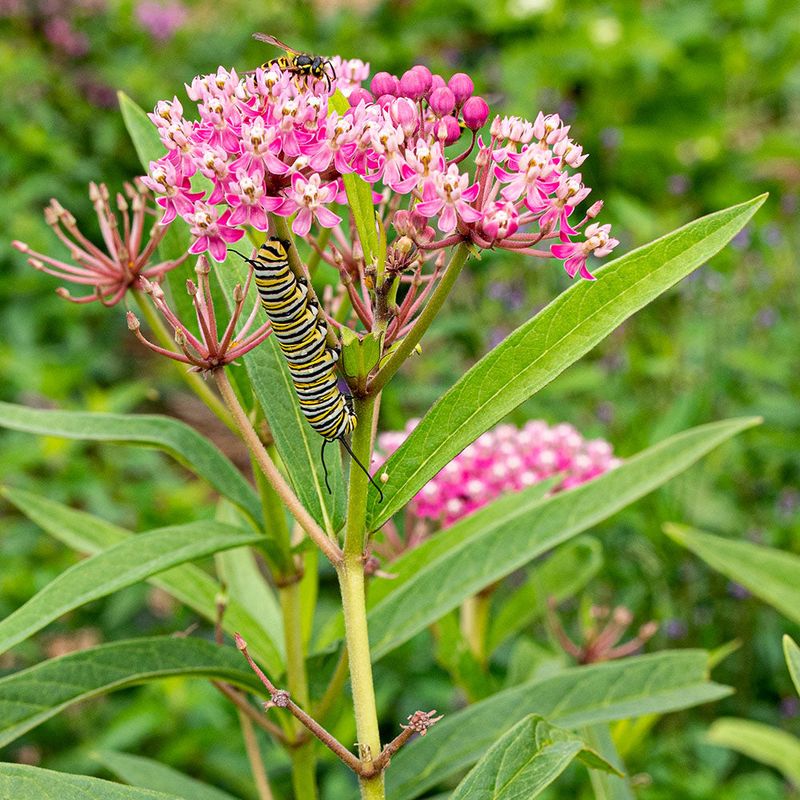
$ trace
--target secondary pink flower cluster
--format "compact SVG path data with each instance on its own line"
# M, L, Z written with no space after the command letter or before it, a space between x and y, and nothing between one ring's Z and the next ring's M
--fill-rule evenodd
M592 278L585 262L590 254L603 257L617 245L608 225L588 224L582 237L579 230L598 214L603 203L595 203L581 216L574 211L590 192L577 169L586 157L558 116L539 114L534 122L514 117L498 117L491 123L488 142L476 135L490 117L488 103L473 94L473 81L461 72L446 80L417 65L398 78L381 71L363 88L370 67L357 59L347 61L337 58L324 68L335 72L333 81L302 77L269 64L241 77L220 67L215 74L196 77L186 91L197 106L199 121L189 121L178 98L158 103L152 117L168 153L151 164L145 184L156 193L165 225L180 215L190 226L194 238L190 253L210 252L217 261L225 259L228 245L243 237L245 226L267 231L269 213L291 217L294 234L307 238L313 226L337 228L346 199L342 177L355 172L374 187L374 200L390 201L383 208L396 209L401 196L411 196L410 213L404 210L394 221L399 232L427 252L467 240L482 248L502 247L537 257L562 259L569 274ZM465 160L478 146L473 166ZM443 238L436 239L433 222Z
M424 486L411 501L410 508L414 516L435 521L446 527L492 501L501 494L518 491L556 475L561 475L552 492L562 491L581 484L617 466L621 461L614 457L611 445L603 439L586 440L571 424L562 423L551 427L541 420L532 420L521 428L504 423L479 437ZM377 445L379 464L400 446L418 422L413 419L402 432L387 432L379 435Z

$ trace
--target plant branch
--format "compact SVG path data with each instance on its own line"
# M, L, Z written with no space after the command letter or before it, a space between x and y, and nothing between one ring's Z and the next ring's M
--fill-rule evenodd
M359 759L293 701L287 691L278 689L258 666L248 652L246 643L237 632L235 639L237 647L243 654L251 668L270 694L270 701L264 704L265 710L272 707L285 708L304 726L338 757L352 770L360 775L362 767Z
M272 736L283 745L288 745L288 740L283 730L259 713L247 700L241 693L231 686L219 681L212 681L212 685L232 702L237 707L238 711L242 713L266 732Z
M468 244L462 242L456 248L440 280L424 308L409 332L399 343L396 349L372 380L368 387L369 394L378 393L393 376L415 348L439 311L462 269L469 254Z
M322 551L335 567L341 562L342 552L338 545L330 539L301 503L270 457L252 426L248 417L238 400L224 369L217 369L213 373L223 398L237 424L238 430L252 453L263 473L285 505L301 527Z

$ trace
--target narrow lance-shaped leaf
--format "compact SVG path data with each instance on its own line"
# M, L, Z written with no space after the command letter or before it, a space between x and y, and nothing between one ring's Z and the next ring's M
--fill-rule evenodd
M800 623L800 556L747 542L733 540L700 532L687 526L669 523L664 525L664 531L668 536L694 553L727 577L738 583L794 621Z
M174 566L227 549L256 543L263 538L261 534L207 521L196 522L154 530L128 538L88 559L79 562L63 572L21 607L0 622L0 653L4 652L71 610L138 582L150 576Z
M428 564L473 536L485 530L486 526L505 513L505 508L512 509L523 503L533 503L543 498L554 484L555 480L548 480L522 490L519 494L499 497L489 506L476 512L452 527L438 532L417 547L407 551L389 565L387 571L393 576L387 579L375 578L371 583L366 605L370 609L398 590ZM322 651L335 641L344 637L344 621L341 613L332 618L319 634L315 643L317 651Z
M516 800L536 797L560 775L576 757L592 768L614 773L615 768L589 747L577 736L552 725L540 716L530 715L505 734L486 754L459 785L452 796L452 800Z
M0 747L4 746L72 704L111 691L167 677L178 676L196 677L224 681L263 694L263 689L234 647L220 647L205 640L176 637L151 637L102 645L47 661L0 679Z
M427 564L397 590L382 600L369 614L373 657L378 658L404 642L478 591L529 562L534 558L603 520L678 474L716 446L737 433L758 423L759 419L746 418L724 421L694 428L672 437L627 460L619 467L585 484L546 499L526 503L523 497L514 506L505 498L499 507L504 512L492 514L494 503L482 509L483 527L457 546Z
M341 458L338 444L327 447L325 454L331 493L326 488L321 453L323 440L310 426L302 414L286 361L274 337L269 337L265 342L244 356L243 360L254 392L264 412L275 444L298 497L316 520L330 533L338 531L343 525L345 505ZM249 267L239 259L229 258L223 268L215 270L230 307L235 284L245 285ZM246 311L260 303L255 286L252 281L246 301Z
M445 713L445 718L423 736L414 740L395 756L387 773L387 795L394 800L412 800L475 762L507 731L529 713L537 714L562 727L573 728L653 713L662 713L687 708L722 697L730 693L730 689L707 681L707 652L696 650L666 652L584 667L571 668L551 677L533 680L498 693L455 713Z
M595 770L589 773L595 800L636 800L629 782L625 774L625 769L607 724L597 724L581 729L581 733L587 744L617 769L618 774Z
M796 786L800 786L800 739L781 729L750 720L734 718L724 718L714 721L707 735L708 740L714 744L732 749L764 764L774 767Z
M368 264L377 258L379 253L378 235L376 225L376 217L372 199L372 188L365 180L355 173L342 175L349 206L362 246L366 263ZM339 114L344 114L349 108L349 103L342 93L337 90L330 99L331 107Z
M146 757L108 750L91 753L95 759L120 779L134 786L172 794L185 800L236 800L233 796L214 787L183 774L172 768Z
M78 552L93 555L134 536L131 532L85 512L76 511L56 502L19 489L4 488L2 494L45 531L52 536ZM216 599L221 589L220 584L200 568L189 564L184 564L148 578L148 582L162 589L213 623L217 617ZM232 636L236 632L241 632L258 661L273 674L280 674L284 669L280 654L282 647L282 628L267 630L249 609L240 604L235 598L229 597L222 621L222 628Z
M0 426L24 432L75 439L143 445L157 448L167 453L197 475L203 478L217 491L239 507L255 522L262 518L259 498L241 474L219 449L189 426L177 420L157 415L139 415L43 410L0 402Z
M798 695L800 695L800 648L790 636L784 634L783 641L783 646L786 662L793 682Z
M177 795L122 785L93 777L63 773L22 764L0 763L0 797L4 800L64 800L88 800L92 798L99 800L187 800Z
M591 349L621 323L714 255L745 225L765 199L765 195L699 219L598 269L596 282L578 282L560 295L533 319L521 326L475 365L431 408L407 439L384 465L389 478L384 488L385 501L379 505L372 497L367 519L373 531L407 503L421 487L466 446Z

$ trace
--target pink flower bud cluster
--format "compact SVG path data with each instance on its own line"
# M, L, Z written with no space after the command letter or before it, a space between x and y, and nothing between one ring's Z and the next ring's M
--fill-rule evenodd
M357 59L346 61L336 57L325 66L326 77L301 76L270 63L241 77L220 67L216 74L196 77L186 91L197 105L198 121L187 120L180 100L160 101L150 116L168 153L152 163L145 181L164 210L163 225L180 216L189 224L194 238L190 253L210 252L217 261L225 260L228 245L243 237L246 225L265 232L269 213L292 218L292 229L297 236L308 237L313 227L336 228L342 221L342 206L346 204L343 176L355 173L373 186L375 200L389 200L391 195L411 195L411 213L436 227L443 237L433 241L429 235L415 243L428 252L466 240L482 248L503 247L536 257L565 259L568 273L592 278L585 261L590 254L605 255L617 245L607 226L589 225L582 241L574 241L581 227L598 214L602 203L593 204L580 220L574 212L590 193L577 170L586 157L558 116L539 114L534 122L514 117L496 117L491 124L488 143L476 135L489 119L489 104L475 94L471 78L459 72L447 80L417 65L399 77L379 71L364 89L370 66ZM331 98L338 89L347 98L348 108ZM535 245L553 239L559 242L543 250ZM451 154L451 147L463 141L458 153ZM473 165L466 161L478 145ZM397 200L383 208L396 208Z
M516 492L554 476L560 476L552 491L557 492L577 486L615 467L622 462L613 456L611 445L603 439L587 440L571 425L564 423L551 426L540 420L531 420L522 429L510 424L502 424L480 436L424 486L411 501L410 510L418 518L429 519L447 527L507 492ZM404 431L381 433L378 438L376 458L380 464L399 447L417 424L417 420L411 420Z

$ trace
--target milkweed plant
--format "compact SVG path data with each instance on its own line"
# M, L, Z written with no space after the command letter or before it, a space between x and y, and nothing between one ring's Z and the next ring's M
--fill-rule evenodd
M560 621L558 604L580 592L599 566L597 541L576 536L657 487L757 420L710 421L635 454L616 455L608 441L586 439L564 419L511 425L502 420L634 313L718 252L750 219L763 197L719 211L600 266L619 245L580 171L587 156L560 115L505 116L477 94L468 74L439 75L418 64L398 77L356 59L317 59L290 52L250 72L222 68L189 80L184 97L160 101L149 115L124 95L120 106L144 171L115 196L100 182L90 187L101 236L92 240L55 199L44 213L67 255L47 255L14 241L32 266L78 288L56 290L68 301L126 307L128 327L144 348L174 362L185 382L249 448L253 473L244 475L199 431L166 416L91 414L2 405L4 426L41 434L143 444L164 449L209 483L219 497L217 518L131 534L45 498L8 487L6 497L47 530L87 555L0 623L0 649L9 650L73 608L147 578L209 623L190 636L112 641L24 668L0 679L0 744L8 743L70 704L115 688L178 674L208 678L236 710L258 798L318 798L320 778L335 769L351 772L353 796L405 800L446 788L454 798L536 797L577 757L601 783L628 780L607 726L616 720L672 711L719 698L729 691L707 679L707 654L697 650L639 653L658 625L646 619L629 635L634 616L624 607L592 609L576 644ZM401 431L378 431L381 394L409 360L428 358L425 336L465 268L490 272L498 249L513 257L521 282L544 270L565 269L573 284L472 366L424 415ZM408 707L400 720L379 715L372 665L417 635L430 636L436 660L459 691L449 708ZM21 765L0 765L0 794L23 799L69 790L100 798L178 798L177 789L144 782L139 788ZM528 650L513 651L514 639L542 619L562 653L561 667L539 675ZM311 626L319 577L334 572L338 581L340 612ZM264 766L269 747L282 749L291 772L291 791ZM211 554L243 580L227 581L190 563ZM320 424L338 413L354 424L352 435L319 435Z

